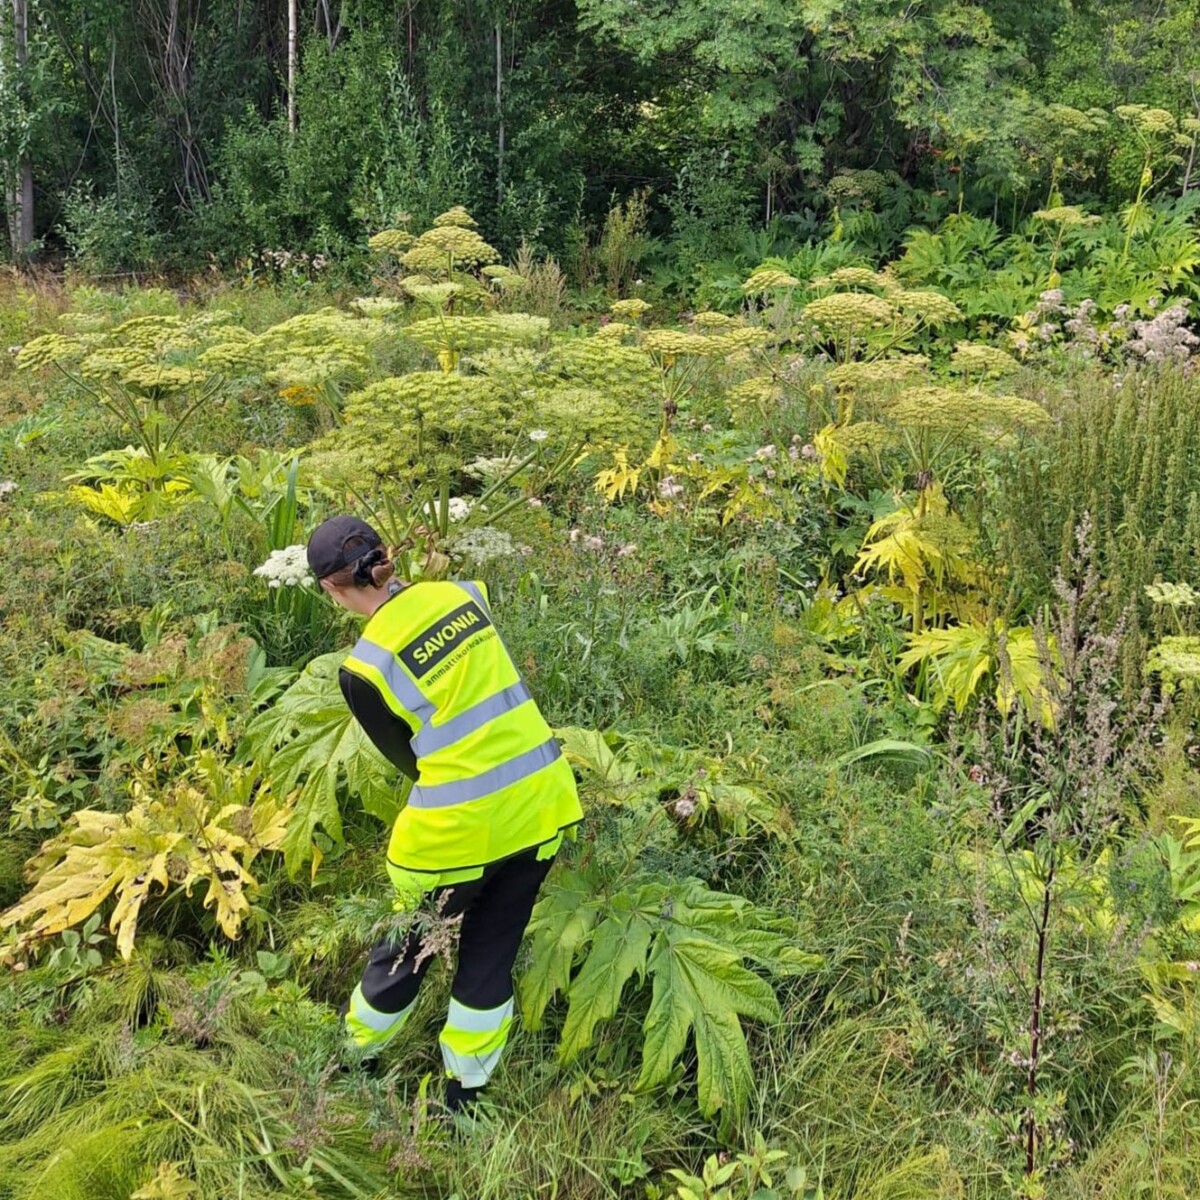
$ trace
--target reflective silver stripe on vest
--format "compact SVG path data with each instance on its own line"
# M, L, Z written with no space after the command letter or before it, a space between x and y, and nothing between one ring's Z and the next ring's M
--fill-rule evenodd
M419 759L447 747L480 729L494 719L531 700L532 696L522 679L517 683L473 705L440 725L426 724L412 740L413 751Z
M414 683L405 673L393 652L363 637L359 640L351 652L352 656L377 669L401 705L419 719L423 724L427 723L436 711L435 706L422 694Z
M561 755L561 748L553 737L545 742L499 765L472 777L436 785L425 786L417 785L412 788L408 802L410 807L428 809L452 806L480 799L526 778L557 760Z

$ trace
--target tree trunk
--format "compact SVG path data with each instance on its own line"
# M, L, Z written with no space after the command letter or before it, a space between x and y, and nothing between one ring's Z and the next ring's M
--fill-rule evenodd
M495 72L495 97L498 121L497 188L497 203L499 208L503 201L505 129L502 101L502 32L501 23L498 17L495 26L495 51L496 55Z
M295 134L297 127L296 96L297 40L297 0L288 0L287 78L287 108L289 133Z
M336 19L332 15L331 0L319 0L314 13L314 28L317 33L325 36L329 52L332 53L336 48L342 34L344 13L344 1Z
M185 207L209 196L207 173L200 136L193 124L192 100L190 89L195 42L200 21L200 5L192 0L138 0L138 18L147 38L148 52L147 63L156 94L155 98L164 124L171 130L177 140L182 177L176 182L176 191Z
M34 239L34 197L32 161L26 151L16 163L5 164L5 195L9 224L10 240L14 257L19 258L27 253ZM13 18L14 60L19 80L25 71L28 51L28 0L12 0Z

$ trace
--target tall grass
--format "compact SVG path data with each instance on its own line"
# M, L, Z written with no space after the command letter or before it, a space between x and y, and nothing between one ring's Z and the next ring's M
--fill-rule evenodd
M1125 683L1135 688L1148 642L1176 630L1169 614L1154 612L1143 590L1157 580L1181 582L1200 580L1200 378L1173 368L1147 368L1114 375L1091 369L1051 385L1043 398L1055 417L1055 429L1043 440L1020 450L1001 469L990 496L991 517L983 525L994 541L997 559L1024 608L1036 608L1048 598L1055 573L1068 567L1076 529L1085 515L1090 519L1096 559L1106 592L1105 611L1110 620L1128 611L1130 623L1123 656Z

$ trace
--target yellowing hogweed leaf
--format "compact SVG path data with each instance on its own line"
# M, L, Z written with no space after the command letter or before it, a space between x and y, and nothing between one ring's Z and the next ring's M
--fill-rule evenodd
M835 424L828 424L814 435L813 446L818 456L822 478L835 487L840 488L844 486L849 466L849 461L845 450L839 439L839 427Z
M249 870L258 852L281 847L290 813L254 770L230 766L208 750L197 758L193 771L161 794L153 794L138 781L133 786L133 804L126 814L84 810L74 813L63 832L45 844L27 868L35 883L29 893L0 917L0 928L22 927L18 944L29 944L83 922L113 895L117 898L109 923L122 958L130 958L144 904L180 884L190 893L195 884L208 882L205 907L214 907L218 924L228 937L237 938L256 883Z
M631 466L628 460L628 450L624 447L619 447L613 450L614 466L599 471L596 476L594 485L596 490L602 493L607 501L612 502L624 498L627 492L632 496L636 492L642 468Z
M139 519L144 492L140 489L118 487L108 483L102 483L95 489L83 486L74 486L68 489L67 495L79 504L119 525L126 526Z
M933 682L933 705L938 711L951 701L961 714L977 696L983 683L989 680L994 686L994 700L999 711L1008 714L1019 700L1028 713L1048 726L1053 723L1053 706L1033 630L1028 627L1007 627L998 618L989 625L973 624L952 625L909 635L909 647L897 663L904 671L926 663Z

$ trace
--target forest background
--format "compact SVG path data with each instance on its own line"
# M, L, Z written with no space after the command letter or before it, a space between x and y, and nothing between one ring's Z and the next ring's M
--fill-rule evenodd
M1172 173L1171 187L1192 187L1200 61L1195 0L1021 3L884 0L651 3L321 0L55 0L12 0L0 20L0 151L11 246L19 256L71 254L95 273L232 264L268 249L343 257L402 208L422 223L454 204L466 204L505 256L524 242L556 256L581 283L598 270L594 252L613 202L639 194L649 197L647 263L668 283L683 286L715 259L741 250L755 261L828 231L840 192L829 185L842 169L878 171L874 238L886 253L912 222L931 225L954 209L983 213L1010 230L1058 189L1068 201L1111 209L1136 193L1145 155L1136 130L1111 115L1119 105L1145 103L1185 122L1184 171Z
M548 4L2 0L0 11L0 529L0 1200L266 1200L271 1197L439 1200L1138 1200L1200 1195L1200 228L1200 3L948 3L606 0ZM437 1047L454 932L434 912L394 913L381 850L406 787L351 721L335 670L360 630L308 577L303 543L326 515L351 509L379 525L407 577L486 581L504 637L577 774L587 822L547 879L516 974L520 1021L478 1121L445 1125ZM440 948L412 1021L374 1075L347 1069L338 1009L358 978L364 946L419 923Z

